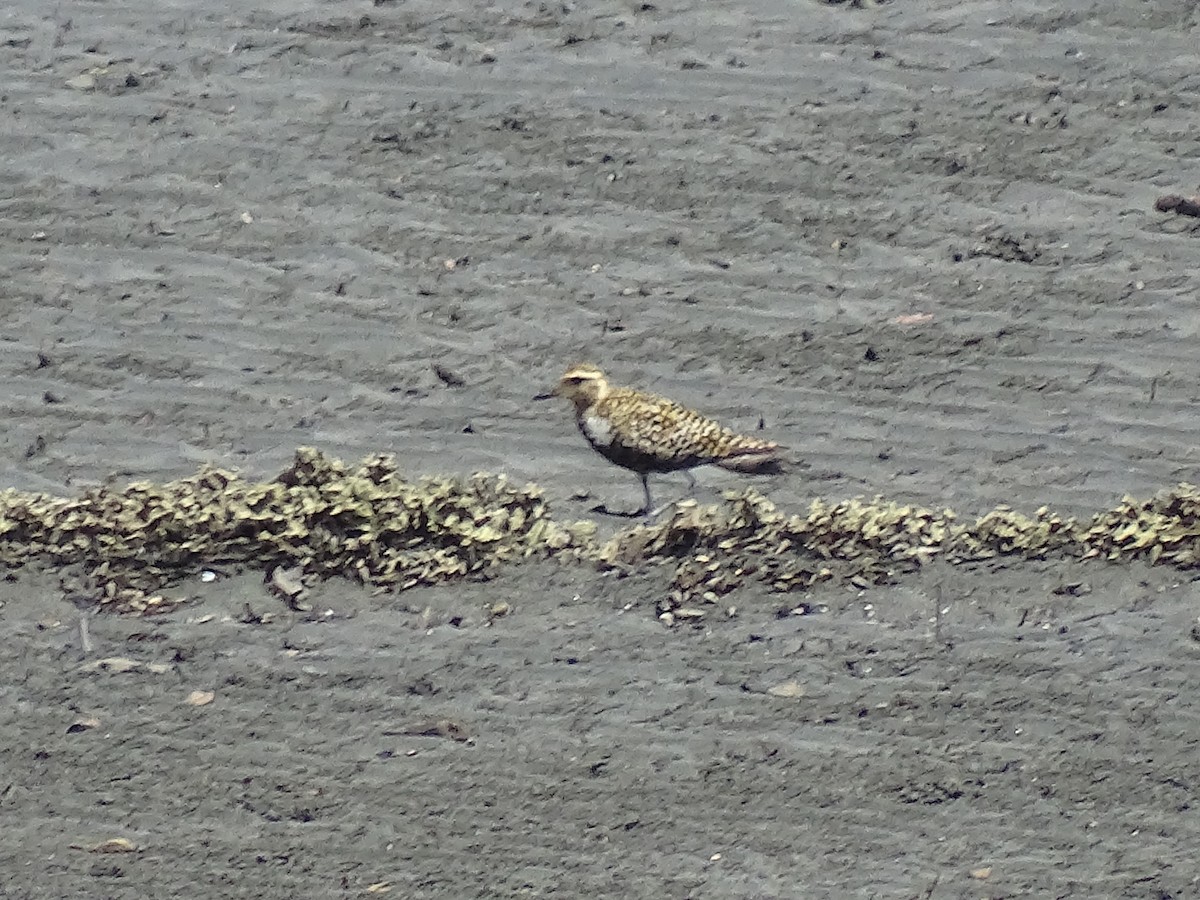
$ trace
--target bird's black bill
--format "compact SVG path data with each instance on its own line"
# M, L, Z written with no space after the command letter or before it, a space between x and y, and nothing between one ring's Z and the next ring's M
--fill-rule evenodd
M553 392L546 392L535 395L532 400L539 401L543 401L553 399L555 395Z

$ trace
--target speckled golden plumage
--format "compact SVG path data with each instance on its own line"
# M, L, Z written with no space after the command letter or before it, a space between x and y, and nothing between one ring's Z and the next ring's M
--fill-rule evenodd
M646 502L638 514L648 513L651 507L648 474L685 470L710 464L734 471L760 473L778 470L781 447L775 443L737 434L699 413L663 397L625 387L611 387L600 369L590 365L576 365L566 371L552 394L573 402L577 426L593 448L611 462L640 474Z

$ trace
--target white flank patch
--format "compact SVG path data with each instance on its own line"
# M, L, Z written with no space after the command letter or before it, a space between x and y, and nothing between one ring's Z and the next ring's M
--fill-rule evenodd
M587 415L582 420L582 430L590 442L596 445L607 447L613 443L614 436L613 429L609 420L603 417L592 415Z

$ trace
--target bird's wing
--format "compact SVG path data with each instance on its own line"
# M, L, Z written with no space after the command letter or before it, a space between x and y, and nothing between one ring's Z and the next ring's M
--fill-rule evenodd
M713 420L663 397L633 391L612 397L611 412L614 423L614 443L627 451L644 455L665 466L690 466L712 461L719 456L725 440L733 435Z

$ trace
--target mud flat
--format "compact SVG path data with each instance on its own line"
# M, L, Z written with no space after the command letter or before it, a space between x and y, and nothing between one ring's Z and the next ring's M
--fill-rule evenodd
M530 402L569 362L587 357L613 374L790 445L806 465L755 487L789 515L859 495L976 517L1004 503L1030 517L1042 506L1078 521L1197 477L1196 221L1154 209L1156 197L1196 192L1195 12L1168 2L778 3L314 3L41 4L17 0L0 17L0 258L5 428L0 438L0 486L64 497L132 481L171 482L212 464L261 483L284 470L302 445L351 461L390 452L406 476L494 472L540 485L557 522L588 520L597 501L636 501L636 481L590 454L562 409ZM491 576L378 594L339 577L314 586L299 610L269 593L255 567L176 583L189 602L161 616L86 615L70 598L73 569L30 567L0 586L9 651L0 665L0 860L11 897L299 897L1194 897L1198 650L1193 575L1174 564L1007 556L919 568L888 584L835 582L781 595L756 579L734 588L698 624L658 620L676 568L657 564L609 570L536 558ZM736 475L703 471L700 502L745 485Z

